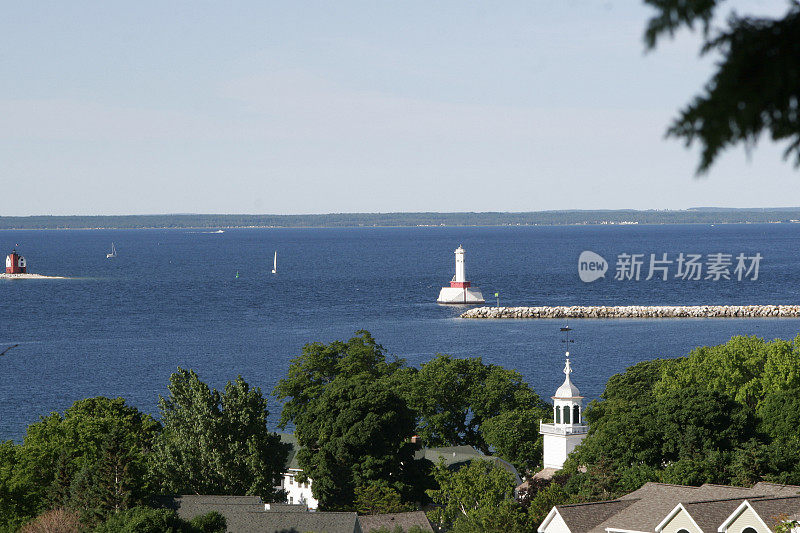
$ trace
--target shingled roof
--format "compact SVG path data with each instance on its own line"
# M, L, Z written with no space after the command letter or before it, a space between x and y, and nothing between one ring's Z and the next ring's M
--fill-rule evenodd
M197 516L213 511L220 513L225 517L228 531L232 533L303 533L311 531L315 533L362 533L356 512L308 512L304 506L284 504L269 504L268 510L259 496L182 495L174 497L160 498L159 502L162 506L175 510L182 519L189 520Z
M698 516L706 516L704 531L716 532L716 528L746 499L773 498L798 495L800 487L761 482L750 488L708 484L696 487L648 482L640 488L616 500L572 505L560 505L555 508L572 533L605 533L607 529L648 532L653 530L681 502L694 518L696 514L691 512L692 505ZM715 520L717 525L710 526Z
M359 520L363 533L369 533L370 531L385 528L392 532L399 526L404 532L415 526L419 527L423 531L433 533L433 530L424 512L420 511L390 514L381 514L364 516L360 516Z
M608 518L615 515L634 503L636 500L613 500L609 501L594 502L581 504L563 505L556 506L556 510L564 522L573 533L577 532L592 531L601 523Z
M232 533L304 533L308 532L321 533L362 533L357 514L353 512L306 512L302 513L275 511L238 513L228 521L228 531Z
M293 433L281 433L279 435L281 442L290 446L284 468L287 469L295 469L300 470L301 468L296 458L297 453L300 447L296 437Z

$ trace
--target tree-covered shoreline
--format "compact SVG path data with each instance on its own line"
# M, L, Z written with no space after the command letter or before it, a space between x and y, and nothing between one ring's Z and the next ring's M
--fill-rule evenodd
M407 227L430 226L600 225L613 224L713 224L740 223L784 223L800 220L800 207L786 208L704 208L680 210L562 210L527 212L458 212L450 213L428 212L364 213L345 213L282 215L258 214L184 214L65 216L47 215L25 216L0 216L0 229L172 229L239 228Z
M553 478L533 478L542 465L542 439L538 431L538 420L548 421L553 410L513 370L482 362L481 357L459 358L439 354L418 368L387 354L368 332L360 331L350 340L307 344L272 393L282 404L279 426L293 425L297 442L298 482L312 480L311 489L322 510L343 510L369 514L423 509L434 523L451 532L533 532L553 505L614 499L652 481L688 485L709 483L749 486L761 481L800 485L800 336L791 341L737 336L720 346L698 347L685 357L641 362L610 378L600 399L592 402L585 411L590 433ZM22 443L0 442L0 531L17 532L26 524L54 522L78 524L76 531L112 532L139 523L150 523L188 533L216 532L220 517L202 516L189 524L153 502L165 496L179 494L256 495L266 502L286 499L280 483L289 450L277 434L269 430L267 399L239 376L220 390L210 388L191 370L178 369L170 378L166 396L160 398L160 420L143 413L120 398L81 399L63 413L52 413L31 424ZM437 463L415 453L423 447L470 447L482 453L456 464ZM528 480L514 491L514 468Z

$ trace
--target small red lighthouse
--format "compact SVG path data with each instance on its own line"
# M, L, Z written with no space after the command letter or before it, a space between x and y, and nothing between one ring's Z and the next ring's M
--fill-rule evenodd
M10 274L22 274L27 272L26 262L24 258L18 254L16 250L14 250L6 257L6 268L5 273Z

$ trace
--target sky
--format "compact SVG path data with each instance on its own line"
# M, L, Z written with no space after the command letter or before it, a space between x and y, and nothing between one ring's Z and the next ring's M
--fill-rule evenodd
M695 177L699 151L663 135L672 118L702 87L712 73L714 57L699 58L700 37L685 30L647 53L641 36L652 11L639 0L414 1L222 2L190 1L73 1L6 2L0 27L0 215L75 214L236 213L300 214L305 213L426 211L530 211L564 209L680 209L698 206L757 207L799 206L800 172L782 157L784 147L764 138L749 155L741 146L725 152L705 177ZM785 0L738 0L724 3L723 17L734 7L741 13L778 16L788 9Z

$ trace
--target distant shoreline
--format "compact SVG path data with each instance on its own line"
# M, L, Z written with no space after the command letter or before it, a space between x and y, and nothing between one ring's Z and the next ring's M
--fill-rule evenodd
M493 227L516 226L616 226L641 225L800 223L800 207L792 208L697 208L682 210L575 210L524 212L471 212L449 213L424 212L404 213L344 213L297 215L242 215L194 214L88 216L32 216L18 217L0 216L0 230L55 230L60 229L81 230L160 229L197 230L212 229L250 229L396 227Z
M34 279L69 279L61 276L50 276L32 273L14 274L0 273L0 280L11 280Z

